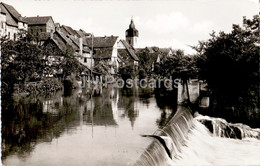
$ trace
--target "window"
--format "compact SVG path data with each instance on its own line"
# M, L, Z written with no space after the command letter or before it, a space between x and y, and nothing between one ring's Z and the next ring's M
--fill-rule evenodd
M84 63L88 62L87 61L87 58L84 58Z
M16 40L16 33L14 33L14 40Z
M8 37L10 40L11 36L10 32L8 32L8 33Z

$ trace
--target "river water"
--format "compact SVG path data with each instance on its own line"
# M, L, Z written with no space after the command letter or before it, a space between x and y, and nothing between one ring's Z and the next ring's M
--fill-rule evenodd
M113 166L122 165L132 165L139 157L152 140L141 137L141 134L151 134L163 125L167 117L174 111L172 106L167 107L165 104L153 95L153 90L149 89L118 89L111 87L102 89L102 94L90 96L86 90L76 90L69 96L64 96L61 92L51 96L37 97L33 96L29 98L17 99L12 102L8 101L2 105L3 112L2 117L2 161L5 166L61 166L81 165L98 166L109 165Z
M50 96L25 98L2 104L2 161L4 165L9 166L98 166L119 166L123 165L152 166L197 165L260 165L260 129L253 129L243 124L230 124L223 119L204 116L197 113L193 116L190 109L176 104L176 93L159 93L150 89L118 89L112 87L102 90L102 94L90 96L85 90L77 90L67 97L60 93Z

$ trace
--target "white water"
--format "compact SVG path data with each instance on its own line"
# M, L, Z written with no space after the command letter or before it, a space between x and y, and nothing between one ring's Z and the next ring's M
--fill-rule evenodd
M179 107L177 113L163 130L155 132L155 135L162 135L169 150L171 151L173 157L171 160L161 143L157 140L154 140L153 142L142 155L135 165L156 166L188 165L260 165L260 129L252 129L248 126L241 124L228 124L225 120L218 118L212 118L207 116L197 115L195 119L189 114L188 110L183 107ZM236 132L236 134L241 134L241 139L234 139L228 138L228 135L235 133L231 131L236 127L242 132ZM213 130L212 134L200 121L204 120L206 120L212 124ZM165 136L169 137L165 140Z

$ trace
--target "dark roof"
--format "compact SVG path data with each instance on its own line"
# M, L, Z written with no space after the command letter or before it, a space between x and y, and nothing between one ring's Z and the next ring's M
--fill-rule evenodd
M78 37L84 37L86 35L82 32L77 30L74 31L76 32Z
M1 2L0 4L1 12L2 14L3 12L6 16L6 24L10 26L18 27L18 21L22 22L26 22L22 19L20 12L19 14L14 7Z
M55 27L60 27L60 23L54 23Z
M138 57L136 56L134 48L130 45L124 40L120 40L125 47L127 51L133 60L139 61Z
M128 59L124 57L124 55L128 56L129 54L127 50L125 49L118 49L118 60L120 60L120 62L127 63L128 61Z
M78 51L79 49L79 38L74 38L73 36L69 36L61 32L57 31L55 31L52 38L49 40L51 40L56 44L59 49L63 51L65 50L67 45L71 46L74 49L72 50ZM83 50L83 52L88 52L89 54L90 50L86 47L84 47ZM49 42L48 40L47 42Z
M51 39L50 37L49 40L48 40L43 44L46 45L51 42L52 42L62 51L64 51L66 48L66 43L56 32Z
M7 10L2 4L2 2L0 6L1 8L1 12L4 12L6 15L6 24L10 26L13 26L18 27L18 23L16 21Z
M8 12L9 12L12 17L16 19L16 21L19 21L24 22L24 21L21 15L13 6L6 4L2 2L1 3L2 5L1 6L3 5ZM5 13L7 12L5 11L4 11ZM2 11L2 7L1 8Z
M159 53L159 47L153 46L152 47L138 48L134 49L136 50L136 54L137 53L147 52L148 50L148 53Z
M75 30L75 32L76 32L78 37L83 37L92 35L90 33L86 33L84 30L80 29L81 30Z
M62 39L66 41L67 44L68 42L68 45L72 46L74 50L80 50L80 39L77 37L73 35L71 35L72 31L74 31L71 27L67 26L65 26L63 25L60 31L56 31L62 38ZM89 53L90 51L90 50L87 46L86 48L86 44L85 42L85 47L83 47L83 52ZM84 39L82 39L82 43L84 46Z
M66 32L70 34L68 35L76 35L78 34L74 31L76 30L73 30L70 26L62 25L62 27L60 28L62 28L66 31L68 31Z
M57 33L64 42L69 45L73 47L72 48L75 50L78 50L79 49L77 45L73 42L72 41L69 37L65 36L67 35L61 32L57 31L54 33Z
M80 38L70 35L67 35L67 36L72 42L74 44L78 47L79 50L80 46ZM90 51L91 50L87 47L83 47L83 52L88 52L89 54ZM83 38L82 40L82 45L83 43Z
M79 48L80 47L80 43L79 38L75 37L71 35L67 35L67 36L71 41L71 42Z
M113 49L111 48L98 48L94 50L94 54L93 57L95 59L104 59L111 58Z
M164 53L168 54L171 50L171 48L159 48L160 53Z
M52 22L53 20L51 16L39 16L35 17L24 17L24 19L28 24L29 25L45 25L51 18Z
M93 37L93 47L96 48L105 48L112 47L114 46L116 42L118 37L116 36L107 36L103 37ZM92 38L90 37L85 39L86 40L86 44L91 48L92 46Z
M49 39L51 40L56 44L59 49L63 51L65 50L67 45L71 46L75 51L77 48L63 33L57 31L53 33L53 37ZM48 40L47 43L49 42Z

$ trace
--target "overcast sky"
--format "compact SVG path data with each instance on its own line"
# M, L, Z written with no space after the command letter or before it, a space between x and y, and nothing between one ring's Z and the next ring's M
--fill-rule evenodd
M150 1L146 0L116 1L100 1L94 0L90 1L84 0L1 0L4 2L14 6L23 16L52 16L55 22L70 26L75 29L82 29L89 33L93 32L95 36L113 35L117 36L121 39L125 39L125 31L128 27L132 16L133 17L135 25L139 32L138 45L141 47L149 46L170 47L177 49L184 49L186 54L194 51L187 45L196 45L199 40L205 40L209 38L209 33L213 30L217 32L221 30L228 32L232 29L232 24L241 24L243 15L249 18L258 13L259 8L258 4L258 0L186 0Z

